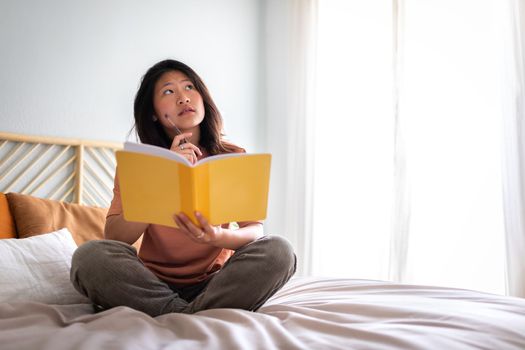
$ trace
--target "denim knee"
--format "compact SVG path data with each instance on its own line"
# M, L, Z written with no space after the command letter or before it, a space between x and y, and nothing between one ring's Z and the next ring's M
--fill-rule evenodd
M111 265L111 255L117 253L123 253L136 254L135 248L122 242L106 240L93 240L80 245L75 251L72 257L70 275L70 279L74 286L78 288L79 275L86 276L100 273L103 268Z
M289 273L293 274L296 269L296 256L294 252L293 248L289 241L284 238L280 236L274 235L269 235L264 237L265 253L267 258L271 263L273 268L274 268L285 273Z

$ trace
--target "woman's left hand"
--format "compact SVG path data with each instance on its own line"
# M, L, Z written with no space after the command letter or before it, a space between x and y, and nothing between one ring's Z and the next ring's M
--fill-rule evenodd
M214 226L210 225L206 218L199 212L195 212L195 215L200 224L200 227L195 225L184 213L174 214L174 220L181 230L188 235L189 238L198 243L205 243L212 244L221 238L223 231L221 226Z

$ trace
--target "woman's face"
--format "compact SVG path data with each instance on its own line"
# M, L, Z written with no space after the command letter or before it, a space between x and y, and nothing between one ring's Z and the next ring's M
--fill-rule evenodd
M153 103L156 116L166 131L170 134L177 135L177 128L183 132L190 131L199 125L204 118L205 111L202 97L196 89L190 79L183 73L179 71L171 71L163 74L156 83L154 90Z

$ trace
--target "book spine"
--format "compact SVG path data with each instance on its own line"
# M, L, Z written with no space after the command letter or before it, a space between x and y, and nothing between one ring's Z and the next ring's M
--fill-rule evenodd
M194 212L195 208L194 197L192 168L186 167L179 167L179 179L180 195L181 211L185 214L195 223L196 221L194 216Z
M193 175L192 181L193 189L193 199L195 207L195 210L197 210L209 220L210 220L210 202L209 173L210 165L205 163L200 165L192 169L194 170Z

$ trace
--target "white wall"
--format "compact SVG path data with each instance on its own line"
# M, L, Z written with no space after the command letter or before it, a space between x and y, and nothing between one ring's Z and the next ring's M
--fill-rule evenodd
M179 59L193 67L206 82L225 119L226 131L230 139L252 151L262 149L264 140L260 114L261 65L261 14L259 0L202 0L194 1L164 0L142 1L137 0L87 1L55 0L46 1L2 0L0 6L0 131L19 133L118 141L124 141L132 124L133 110L133 99L141 77L152 64L166 58Z

